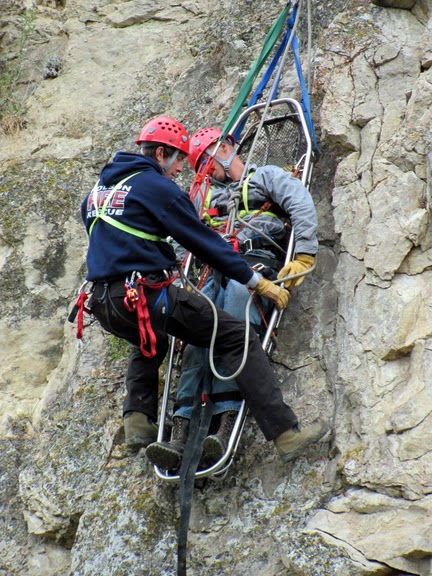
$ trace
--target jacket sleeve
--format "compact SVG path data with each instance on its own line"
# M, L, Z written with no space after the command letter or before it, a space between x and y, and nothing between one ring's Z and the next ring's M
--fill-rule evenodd
M317 227L317 215L313 200L308 190L299 179L295 178L291 174L276 166L266 166L257 170L252 179L252 181L265 190L272 200L281 207L290 218L294 230L294 234L297 253L306 253L314 255L318 250Z
M200 221L197 213L187 194L184 193L168 206L161 216L160 222L174 239L178 243L203 261L229 278L236 280L242 284L247 284L253 276L253 272L246 262L231 247L220 235Z

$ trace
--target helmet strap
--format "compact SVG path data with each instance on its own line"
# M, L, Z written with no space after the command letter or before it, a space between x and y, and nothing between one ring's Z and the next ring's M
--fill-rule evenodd
M230 178L229 174L229 170L232 162L236 154L236 150L233 150L228 158L229 159L224 160L219 157L220 156L214 155L214 157L212 151L208 148L205 152L210 156L211 156L223 167L226 177Z
M170 167L173 163L177 157L179 153L179 149L176 149L168 161L164 168L162 168L163 173L165 174L166 172Z
M175 160L177 157L180 151L179 149L175 149L175 150L170 158L167 163L165 167L161 167L162 171L163 174L167 173L166 172ZM140 149L143 154L145 154L145 150L149 148L154 148L155 146L153 143L152 143L148 145L144 144L141 145ZM158 144L157 146L163 146L163 144Z

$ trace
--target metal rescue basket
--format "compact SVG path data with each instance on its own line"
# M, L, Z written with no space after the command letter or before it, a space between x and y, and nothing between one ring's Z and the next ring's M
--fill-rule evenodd
M233 128L232 133L242 124L243 134L237 145L237 152L241 158L248 156L257 166L275 165L293 173L309 189L315 156L308 126L301 105L296 100L289 98L283 98L252 105L241 114ZM176 383L181 371L182 348L181 343L173 337L170 345L157 441L159 442L168 437L170 427L169 423L176 397ZM232 430L226 451L220 460L208 468L196 470L195 478L209 477L215 480L223 479L232 463L237 450L248 412L244 400ZM275 345L274 335L280 323L283 313L274 309L271 313L265 333L262 339L262 347L269 356ZM180 480L179 470L162 470L155 466L155 471L158 477L170 482L176 482ZM291 228L285 256L285 264L292 259L294 252L294 234Z

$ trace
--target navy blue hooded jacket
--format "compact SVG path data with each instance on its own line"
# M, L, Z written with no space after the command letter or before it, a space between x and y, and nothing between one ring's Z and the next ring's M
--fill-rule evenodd
M98 189L98 207L102 206L111 189L129 175L139 172L124 183L111 198L105 214L130 227L161 238L171 236L181 245L200 259L228 277L245 284L252 278L253 272L244 260L215 232L201 222L187 193L183 192L175 182L163 176L162 169L156 161L140 154L119 152L101 171ZM143 239L119 229L100 218L94 225L90 235L87 259L87 280L94 281L125 278L134 271L139 271L143 276L171 268L176 262L175 252L168 242ZM88 233L96 215L92 192L89 193L81 205L81 213Z

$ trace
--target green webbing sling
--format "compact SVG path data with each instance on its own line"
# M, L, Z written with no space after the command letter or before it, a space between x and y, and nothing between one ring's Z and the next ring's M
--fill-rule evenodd
M106 214L106 210L112 197L119 188L129 179L142 172L137 172L128 176L116 184L116 185L107 196L101 208L98 207L97 202L99 179L92 190L93 202L97 214L89 229L89 235L91 235L95 223L100 219L125 232L150 241L160 241L167 242L166 238L159 237L134 228L122 223Z
M281 32L289 13L290 7L289 1L283 10L268 32L261 53L243 82L236 100L229 116L223 128L221 139L229 134L230 130L236 121L241 112L242 108L245 104L252 87L253 83L263 66L275 44Z

